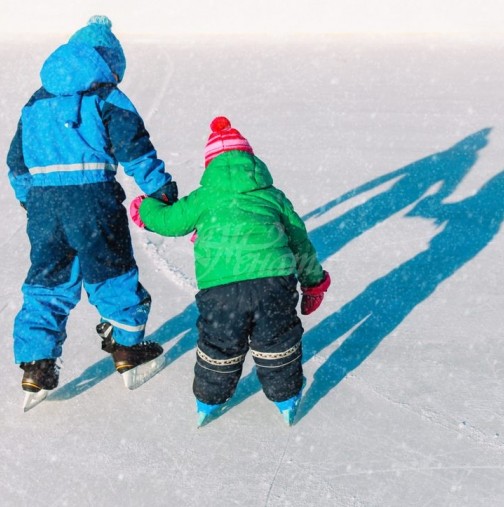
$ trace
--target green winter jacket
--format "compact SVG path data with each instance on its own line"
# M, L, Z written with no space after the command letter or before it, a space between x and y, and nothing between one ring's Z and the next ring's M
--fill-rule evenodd
M145 198L140 207L140 217L148 229L165 236L181 236L197 230L195 245L195 268L198 287L203 289L239 281L275 276L284 276L297 273L302 286L312 286L317 284L323 279L323 270L317 259L315 250L307 235L305 225L283 193L274 187L271 175L265 164L255 156L245 152L236 150L223 153L210 162L202 177L199 188L170 206L152 198Z

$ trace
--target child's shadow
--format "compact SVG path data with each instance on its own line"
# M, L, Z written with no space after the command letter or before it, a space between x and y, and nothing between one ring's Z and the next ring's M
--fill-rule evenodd
M321 258L325 259L336 252L352 239L395 213L416 202L435 184L442 183L437 193L419 201L409 215L435 219L439 225L444 224L441 232L431 240L429 248L369 285L360 295L304 335L303 342L303 362L308 361L340 337L354 329L338 349L317 369L312 383L306 392L299 410L300 419L350 372L362 363L378 345L416 306L430 295L438 285L481 251L497 233L503 218L504 202L504 172L499 173L483 186L477 194L455 204L443 204L442 200L451 193L476 161L478 151L486 145L489 129L485 129L466 138L447 151L433 155L360 187L362 192L400 175L401 179L388 190L313 231L310 236ZM253 372L242 380L233 399L229 403L230 409L261 389ZM347 198L343 197L316 211L320 214ZM345 195L354 196L360 192L356 190Z
M442 204L435 196L424 198L408 215L435 219L441 230L430 242L429 248L369 285L361 294L307 333L305 337L304 360L308 360L335 340L351 330L349 335L318 369L300 407L300 418L304 415L351 371L360 365L389 333L394 330L417 305L429 297L440 284L485 248L499 230L504 217L504 170L491 179L473 196L452 204Z
M197 332L195 325L197 314L197 309L195 303L192 303L181 313L168 321L146 339L164 344L184 333L177 343L165 352L165 368L188 351L195 347L197 336ZM85 370L76 378L50 394L48 398L53 401L57 401L69 399L79 395L91 388L111 375L116 374L115 368L112 360L109 354L105 354L104 358L90 366Z
M358 195L362 194L390 181L397 180L390 189L371 198L340 216L311 231L310 238L317 250L318 257L321 261L325 260L361 234L417 201L436 185L441 187L434 193L440 202L454 191L477 160L477 152L487 145L490 129L484 129L465 138L447 150L432 155L369 182L343 195L306 215L303 219L322 215L334 207Z

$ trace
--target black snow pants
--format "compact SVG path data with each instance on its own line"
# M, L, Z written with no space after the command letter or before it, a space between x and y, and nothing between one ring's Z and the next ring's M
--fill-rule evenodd
M243 364L249 348L256 365L258 377L266 397L272 401L283 401L295 395L301 390L303 381L301 341L303 330L296 308L299 297L296 276L271 277L237 282L202 290L195 296L199 311L198 326L199 333L193 389L196 398L207 404L220 404L229 399L234 393L242 372Z

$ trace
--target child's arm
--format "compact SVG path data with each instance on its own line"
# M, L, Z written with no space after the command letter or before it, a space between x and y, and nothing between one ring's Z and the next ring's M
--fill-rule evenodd
M171 205L168 205L154 198L145 198L142 202L139 209L140 217L148 230L152 231L164 236L183 236L195 230L197 221L199 214L197 203L197 190Z
M31 182L32 178L24 161L22 145L22 121L20 120L18 124L17 131L11 143L7 158L7 164L9 168L9 172L8 174L11 185L15 192L16 197L23 206L26 201L28 191L31 186Z
M284 212L283 215L283 224L289 240L289 245L295 256L299 280L302 286L313 286L319 284L324 276L322 266L318 260L315 249L308 236L304 222L295 211L290 201L283 195Z
M102 117L109 136L113 153L117 160L124 168L126 174L133 177L140 188L148 195L155 194L161 189L166 188L165 194L168 194L169 202L174 202L177 197L176 187L172 181L171 175L166 171L164 162L158 156L142 119L130 99L117 88L112 87L105 99L102 109ZM162 198L156 194L156 198Z
M283 195L284 209L284 225L286 233L289 239L289 245L295 256L297 266L298 276L301 286L301 314L308 315L318 309L324 298L324 294L328 289L331 283L329 272L324 271L317 257L315 249L308 236L304 222L295 211L289 200Z

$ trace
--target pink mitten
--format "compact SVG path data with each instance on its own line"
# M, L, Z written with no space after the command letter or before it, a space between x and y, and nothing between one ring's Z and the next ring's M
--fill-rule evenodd
M141 228L145 228L145 224L143 222L140 217L139 210L140 206L142 202L146 197L146 195L140 195L135 198L132 201L129 209L131 218L136 225Z
M324 275L322 280L316 286L308 287L301 287L302 296L301 305L301 313L304 315L308 315L318 309L322 302L324 297L324 294L328 289L331 283L330 275L327 271L323 271Z

